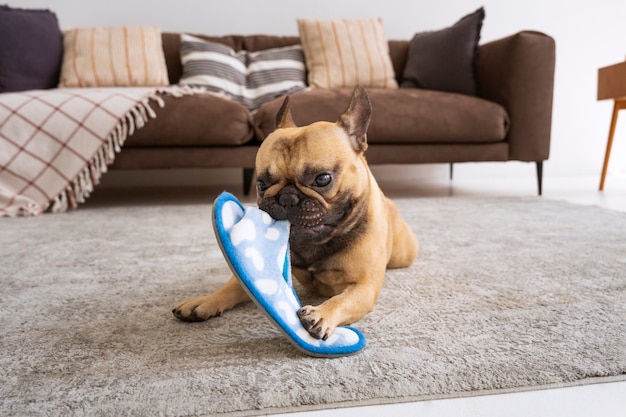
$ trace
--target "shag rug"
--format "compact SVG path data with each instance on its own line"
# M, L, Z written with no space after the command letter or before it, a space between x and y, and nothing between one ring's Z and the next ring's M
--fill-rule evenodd
M440 197L396 200L401 211L421 240L421 254L411 268L389 271L376 310L354 325L367 336L368 346L358 355L335 359L317 359L302 355L252 303L205 322L190 324L176 320L170 311L177 302L218 288L230 273L213 236L209 203L85 207L73 212L29 218L0 218L0 415L181 416L236 416L412 401L582 384L626 379L626 214L603 209L533 198ZM303 302L318 302L317 297L300 293Z

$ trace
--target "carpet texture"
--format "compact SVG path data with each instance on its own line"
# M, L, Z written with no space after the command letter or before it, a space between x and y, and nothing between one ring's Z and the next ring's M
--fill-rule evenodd
M389 271L376 309L356 325L368 338L367 348L357 355L335 359L315 359L299 353L252 303L203 323L181 323L169 312L178 301L216 289L230 274L212 233L209 204L141 205L126 207L85 207L73 212L29 218L0 218L0 415L119 415L174 416L243 415L417 400L594 382L603 377L626 380L626 214L541 199L446 197L396 200L401 212L420 237L421 253L412 268ZM315 296L300 292L303 303L319 301Z

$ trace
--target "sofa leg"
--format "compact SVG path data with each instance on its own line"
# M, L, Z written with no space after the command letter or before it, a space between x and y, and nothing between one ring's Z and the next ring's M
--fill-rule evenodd
M452 180L453 180L453 168L454 164L452 163L450 163L449 166L449 179Z
M536 161L537 182L538 186L538 195L541 196L542 194L542 185L543 165L543 161Z
M252 168L244 168L243 171L243 191L245 196L247 196L250 194L252 182L254 174L254 169Z

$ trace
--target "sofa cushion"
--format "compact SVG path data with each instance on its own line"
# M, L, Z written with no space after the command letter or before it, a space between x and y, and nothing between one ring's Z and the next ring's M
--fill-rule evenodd
M503 141L507 133L509 121L506 110L498 104L477 97L418 89L367 89L373 108L372 118L368 132L368 143L404 144L415 143L489 143ZM336 121L341 113L347 108L352 93L351 89L315 89L298 93L290 96L291 111L295 122L301 126L320 120ZM283 100L277 99L261 107L253 117L259 138L265 138L275 127L275 116Z
M33 10L17 9L6 6L0 6L0 93L5 92L38 89L46 89L56 87L63 53L62 36L56 15L48 10Z
M374 87L397 88L397 84L388 49L388 44L384 35L382 19L356 19L314 20L298 19L298 27L303 46L306 59L307 68L309 72L308 80L310 87L331 88L339 88L354 87L358 85L365 87Z
M127 139L125 146L136 147L144 146L149 147L219 146L241 145L251 140L253 133L249 111L240 103L208 93L178 97L162 96L165 103L163 108L152 106L157 116L154 120L150 120L143 128L139 129Z
M183 73L180 80L180 84L204 88L209 91L216 92L241 103L251 110L257 109L260 105L277 97L296 92L305 89L306 69L301 45L294 45L253 52L242 50L238 52L221 43L207 41L190 35L182 34L181 59L183 66Z
M169 84L167 69L163 52L161 32L159 27L153 26L121 26L119 27L92 27L71 29L64 32L64 52L59 87L94 87L117 86L164 86Z
M441 30L415 34L410 43L406 66L403 73L401 88L422 88L473 95L477 95L477 90L475 74L475 63L482 24L485 14L483 7L464 17L452 26Z
M181 40L181 34L172 32L162 32L162 43L170 84L178 84L179 81L182 74L182 66L180 54ZM217 36L210 36L199 34L194 34L192 35L204 40L209 40L227 45L236 50L242 49L243 41L243 36L239 35Z

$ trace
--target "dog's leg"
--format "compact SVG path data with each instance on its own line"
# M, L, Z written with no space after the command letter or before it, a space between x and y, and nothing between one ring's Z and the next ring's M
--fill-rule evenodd
M226 283L226 284L214 292L207 295L201 296L182 302L171 311L179 320L191 322L204 321L215 316L219 316L225 311L231 309L237 305L250 300L237 279L233 275Z
M323 303L317 306L307 305L298 310L297 314L302 324L309 332L313 337L325 340L330 336L337 326L348 325L354 323L362 318L373 309L381 289L381 285L373 283L378 282L382 283L382 279L371 282L351 285L344 289L344 291L330 298Z

